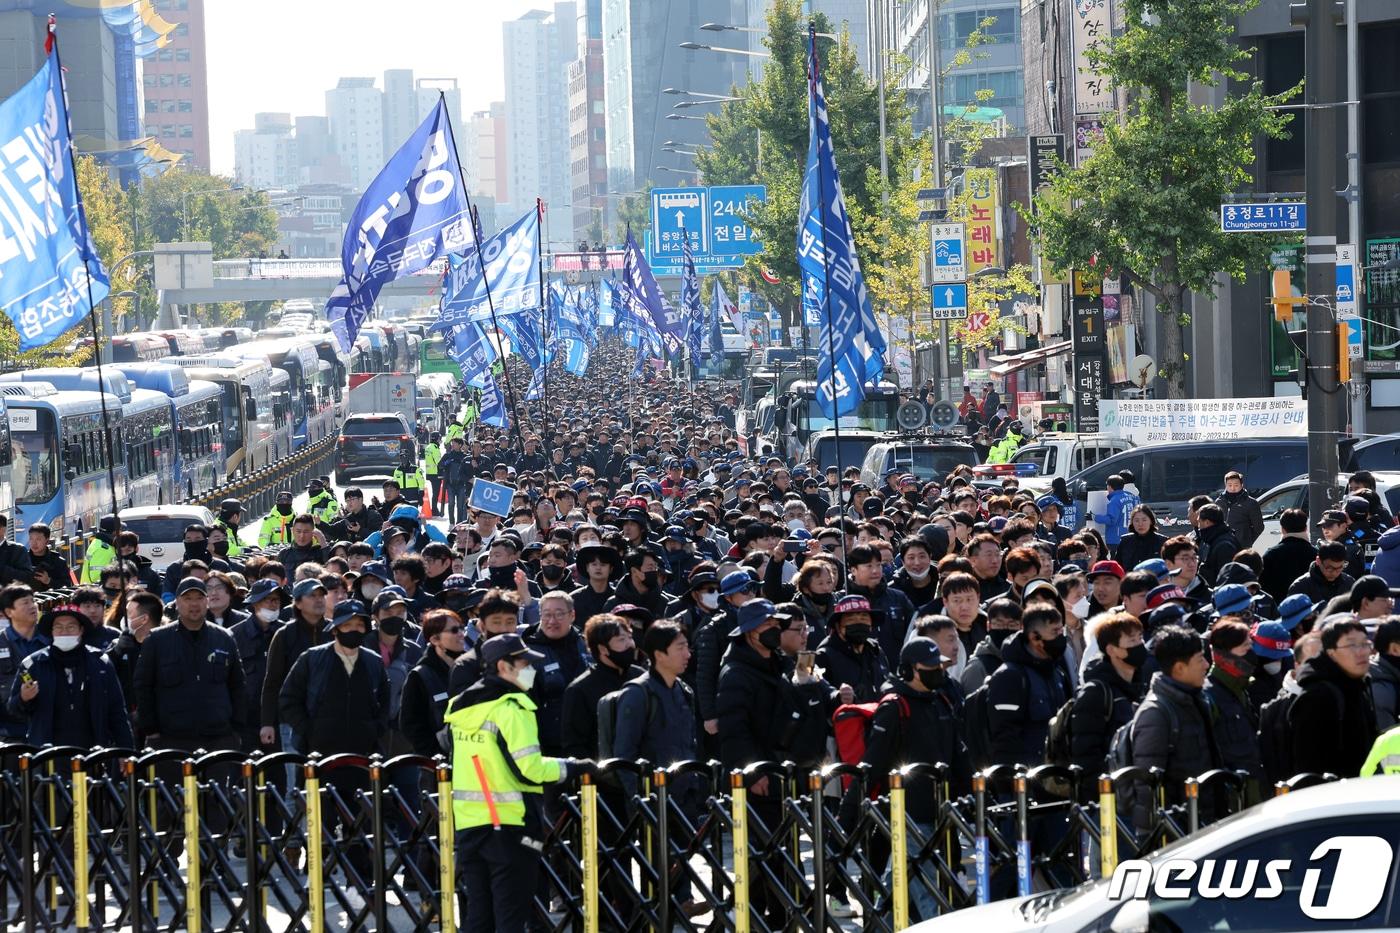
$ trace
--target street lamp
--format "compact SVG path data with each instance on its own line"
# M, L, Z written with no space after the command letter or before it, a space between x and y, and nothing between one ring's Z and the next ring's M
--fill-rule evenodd
M707 50L722 53L727 53L760 58L772 58L771 53L728 47L718 47L689 41L679 43L679 48L690 50Z
M693 157L699 154L695 151L682 149L674 146L662 146L662 151L684 155Z
M704 122L706 121L706 117L698 117L698 116L670 113L665 116L665 119L670 120L688 120Z
M738 99L727 95L695 91L687 89L680 89L672 87L663 89L663 93L675 96L685 96L699 98L706 98L718 100L727 100Z
M673 108L678 109L719 104L724 102L737 101L745 99L741 97L717 97L712 99L696 100L685 100L674 103Z
M698 179L698 170L685 170L657 165L654 170L688 177L694 177Z

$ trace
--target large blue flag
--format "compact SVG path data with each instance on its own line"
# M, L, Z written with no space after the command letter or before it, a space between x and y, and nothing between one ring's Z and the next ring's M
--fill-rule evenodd
M488 276L482 277L482 264L474 247L465 254L461 263L452 269L449 281L444 286L440 317L431 329L441 330L463 322L490 322L493 306L497 318L538 309L540 296L539 261L538 210L531 210L510 226L483 242L482 252ZM488 283L491 301L487 301Z
M420 271L445 255L468 248L475 239L462 177L452 142L446 107L442 100L369 185L351 217L342 248L343 277L326 304L326 314L343 353L349 353L362 324L372 310L383 285L400 277Z
M486 381L486 385L481 394L480 421L485 424L507 429L510 422L505 401L499 385L494 375L488 374Z
M883 377L885 343L874 316L857 257L831 142L828 114L818 67L814 31L809 29L809 151L802 189L797 246L804 312L812 306L821 314L822 334L819 347L817 401L825 416L833 420L856 409L863 399L865 384L878 381Z
M624 249L623 277L621 285L624 301L633 317L643 316L648 317L661 338L667 353L675 355L683 344L685 336L685 329L681 314L668 306L640 246L629 228Z
M618 310L621 306L623 300L616 279L610 278L600 279L601 295L597 312L597 323L600 328L612 328L618 325Z
M479 325L472 323L456 327L449 337L451 344L446 354L456 362L461 370L463 379L468 385L478 388L483 388L491 366L498 357L497 349L492 339L488 338L483 328Z
M88 316L94 304L102 302L109 292L109 280L91 239L71 160L71 135L57 52L51 52L38 73L0 105L0 254L0 304L19 334L19 350L33 349L52 342Z
M699 281L694 262L691 240L682 227L683 246L682 244L683 268L681 299L681 307L684 324L684 339L691 362L697 361L700 355L704 320L701 305Z
M723 355L723 342L721 326L721 302L722 288L717 280L716 281L706 328L707 336L704 354L706 358L719 357Z
M586 372L589 364L591 353L588 344L584 341L576 339L567 339L565 343L565 370L575 376L583 376Z

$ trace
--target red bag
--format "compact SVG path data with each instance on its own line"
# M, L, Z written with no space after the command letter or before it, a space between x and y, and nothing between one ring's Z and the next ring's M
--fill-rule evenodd
M833 727L838 757L845 764L860 765L865 754L869 729L878 708L888 700L898 703L901 725L911 716L907 699L895 693L888 693L877 702L846 704L840 706L833 712ZM873 799L883 791L884 779L873 780L869 795ZM842 791L848 788L851 777L842 777Z

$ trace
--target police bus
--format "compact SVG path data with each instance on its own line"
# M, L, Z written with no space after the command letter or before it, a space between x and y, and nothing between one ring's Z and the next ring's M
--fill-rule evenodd
M201 495L222 483L226 477L223 453L223 431L221 423L221 390L215 383L203 380L191 380L183 368L166 363L146 364L129 364L115 366L137 387L163 393L167 398L173 414L175 432L173 485L176 499Z
M271 394L272 367L265 360L245 359L223 354L212 354L207 356L173 358L169 361L181 367L189 379L212 382L221 391L220 418L222 434L222 473L226 478L263 468L273 461L273 418Z
M320 358L313 343L305 338L284 338L260 341L234 348L230 351L240 357L266 360L274 369L284 372L288 377L287 396L284 402L291 427L290 451L294 452L307 445L314 432L316 439L327 436L334 430L332 405L321 406L314 396L314 385L318 372Z

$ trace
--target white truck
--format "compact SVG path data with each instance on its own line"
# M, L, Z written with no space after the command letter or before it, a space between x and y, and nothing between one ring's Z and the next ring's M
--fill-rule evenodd
M415 426L418 421L417 404L418 400L417 377L411 373L353 373L349 375L348 415L360 413L400 413L409 426Z

